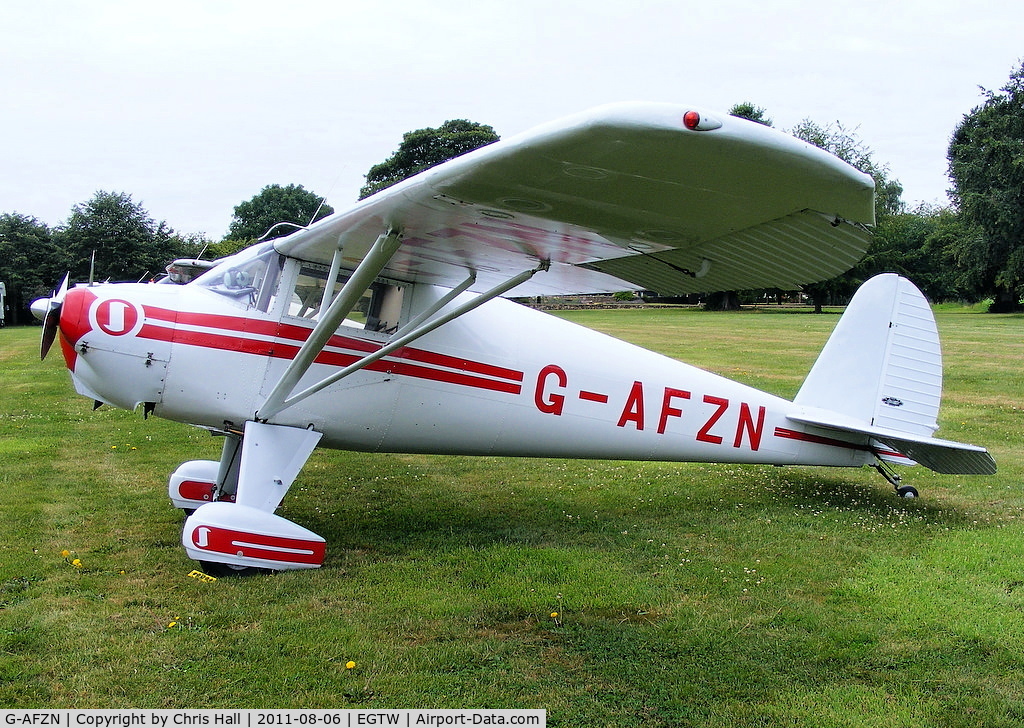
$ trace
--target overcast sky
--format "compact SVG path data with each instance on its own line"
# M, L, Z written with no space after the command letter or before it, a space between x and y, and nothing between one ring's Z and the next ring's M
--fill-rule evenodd
M723 110L746 100L765 108L777 128L787 129L808 118L822 124L838 122L853 130L904 186L906 202L946 202L946 145L958 121L982 100L978 86L998 90L1024 57L1024 4L984 0L735 1L473 0L287 0L174 0L3 0L0 11L0 212L19 212L56 226L98 190L124 192L179 232L223 236L235 206L270 184L303 184L340 210L354 202L370 166L391 156L405 132L461 117L491 125L504 138L546 121L604 103L633 100L675 102Z

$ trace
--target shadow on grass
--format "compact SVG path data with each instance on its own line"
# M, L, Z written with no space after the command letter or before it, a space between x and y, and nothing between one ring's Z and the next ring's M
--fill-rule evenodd
M924 498L902 499L880 477L866 478L866 471L758 466L683 466L674 491L666 496L664 483L632 488L628 482L613 482L603 489L583 479L567 488L563 483L547 487L536 484L521 488L498 483L471 488L449 485L442 460L426 468L427 481L392 472L380 481L367 481L347 492L322 483L313 489L322 490L317 507L310 511L307 503L300 505L302 522L336 547L363 549L390 554L422 549L478 548L497 543L544 547L615 546L634 521L651 526L701 531L703 523L714 524L737 508L737 518L755 520L770 512L784 522L788 514L825 511L871 518L880 523L912 519L939 527L962 528L976 523L976 514L927 499L927 484L920 487ZM524 471L544 468L534 461L525 461ZM640 464L626 464L626 468L640 468Z
M795 467L776 469L758 484L786 503L796 506L814 505L848 511L866 512L879 516L886 516L896 513L911 514L927 518L929 522L948 527L964 527L972 524L976 515L951 505L937 503L929 498L928 485L909 477L902 484L916 486L921 496L917 498L900 498L894 488L879 475L866 480L862 475L871 473L866 467L845 475L835 469L823 468ZM925 473L923 467L906 473Z
M631 491L629 479L610 483L607 494L582 482L572 491L564 481L512 490L493 482L490 493L447 485L446 461L438 460L409 475L384 467L380 479L361 481L347 493L327 489L318 513L295 514L339 550L368 554L353 570L354 579L363 567L423 586L425 600L442 599L444 589L472 615L447 631L415 631L416 643L435 648L446 641L503 645L482 651L487 661L460 664L459 679L472 680L530 656L543 680L578 690L571 716L550 710L548 719L577 720L580 725L760 724L770 712L812 720L821 711L854 712L863 700L878 702L865 715L897 709L904 725L973 708L962 686L985 683L1010 656L998 639L965 639L954 622L930 625L923 633L912 613L892 619L896 605L879 602L878 591L901 576L864 563L872 551L897 564L908 542L925 543L938 529L972 527L971 514L923 499L902 501L889 488L854 471L696 466L679 470L677 490L665 496L663 483ZM607 590L602 603L569 606L557 619L545 620L535 602L511 595L516 579L568 596L587 577L590 588ZM648 533L658 531L705 536L708 546L685 562L676 558L661 567L659 544L648 545ZM661 496L645 510L634 512L629 496ZM762 565L750 560L754 554L769 554ZM991 688L1006 689L1010 682L995 680ZM586 575L598 565L609 575ZM744 574L755 569L765 580ZM899 671L885 668L898 659ZM568 517L585 510L587 518ZM1010 709L1004 700L994 710Z

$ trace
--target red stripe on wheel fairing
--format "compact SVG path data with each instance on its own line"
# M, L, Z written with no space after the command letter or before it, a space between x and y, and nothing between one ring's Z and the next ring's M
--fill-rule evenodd
M254 558L280 562L311 565L321 565L325 555L326 542L233 530L215 526L202 525L195 528L190 536L191 543L194 547L203 551L247 558Z

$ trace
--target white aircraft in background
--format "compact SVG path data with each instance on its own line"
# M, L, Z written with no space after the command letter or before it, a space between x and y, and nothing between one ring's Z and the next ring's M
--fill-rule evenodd
M825 152L766 126L689 107L632 103L604 107L545 126L449 161L281 239L257 245L225 260L187 285L106 284L61 289L34 307L44 320L42 356L57 335L76 390L95 401L195 425L225 437L220 461L186 461L170 476L170 500L187 513L182 545L209 573L315 568L324 562L325 539L274 512L316 446L362 451L878 467L904 495L915 496L882 464L916 462L942 473L995 473L994 461L984 448L935 439L942 377L938 335L928 303L911 282L892 274L878 276L861 287L792 402L516 304L502 296L542 296L644 289L667 295L770 287L789 290L845 272L864 254L873 220L873 180Z

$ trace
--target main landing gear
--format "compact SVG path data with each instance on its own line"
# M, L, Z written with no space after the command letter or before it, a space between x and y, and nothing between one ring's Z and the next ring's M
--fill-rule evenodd
M242 433L232 432L227 434L220 461L192 461L182 464L170 477L169 492L172 502L187 513L181 541L189 556L198 562L205 573L215 576L234 576L284 570L318 568L324 560L325 542L322 537L274 513L292 483L320 439L321 434L312 430L249 421Z
M872 466L892 485L898 497L903 498L911 499L919 497L918 491L913 486L905 485L901 485L901 476L897 473L889 466L880 461Z

